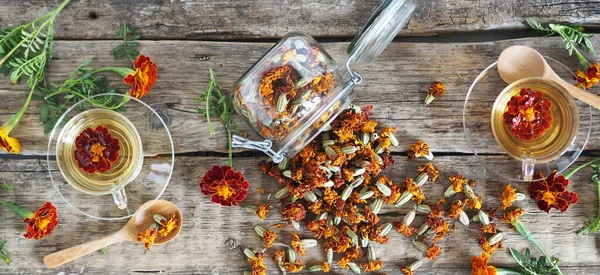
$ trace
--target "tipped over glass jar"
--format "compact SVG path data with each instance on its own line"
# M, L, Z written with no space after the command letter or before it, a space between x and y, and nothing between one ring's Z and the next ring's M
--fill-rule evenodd
M264 140L254 141L238 136L233 137L232 146L260 150L267 154L278 164L284 157L291 158L303 148L322 131L330 129L329 125L341 112L349 107L354 97L353 87L362 82L362 77L351 69L351 63L369 62L379 55L388 46L399 31L408 21L417 5L411 0L384 0L348 47L349 56L345 65L347 73L343 73L328 53L310 36L299 33L291 33L287 35L272 48L249 70L237 81L231 93L236 110L244 119Z

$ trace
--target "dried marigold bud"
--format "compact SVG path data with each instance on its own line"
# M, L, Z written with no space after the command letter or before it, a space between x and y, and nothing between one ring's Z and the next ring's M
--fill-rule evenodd
M424 102L425 105L428 105L435 99L439 96L445 94L446 90L444 84L438 81L436 81L431 84Z

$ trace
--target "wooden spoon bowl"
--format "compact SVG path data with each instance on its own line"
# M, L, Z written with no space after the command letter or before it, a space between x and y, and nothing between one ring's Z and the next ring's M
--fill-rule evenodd
M145 203L137 210L135 215L129 220L125 226L115 233L101 239L82 244L53 253L44 257L43 262L47 268L53 268L74 260L105 247L118 242L127 241L138 241L137 233L146 231L154 222L153 215L159 214L167 218L174 212L177 220L177 227L168 235L164 237L159 235L155 240L155 244L161 244L166 243L174 239L180 233L182 222L182 216L178 207L169 201L160 200L150 201Z

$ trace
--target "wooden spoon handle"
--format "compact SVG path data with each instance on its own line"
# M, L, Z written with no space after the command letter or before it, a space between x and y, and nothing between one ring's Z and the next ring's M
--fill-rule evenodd
M556 81L568 91L572 96L593 107L600 110L600 96L594 94L586 91L577 87L572 84L567 82L561 78L557 77Z
M120 232L116 232L116 233L98 240L93 241L68 248L48 255L43 258L43 262L47 268L54 268L61 265L74 260L98 250L105 247L115 243L127 240L127 234L123 234Z

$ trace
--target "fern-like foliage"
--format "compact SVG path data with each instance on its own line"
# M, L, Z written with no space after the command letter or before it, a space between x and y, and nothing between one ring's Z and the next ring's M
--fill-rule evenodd
M519 253L517 250L510 248L510 253L520 266L520 274L525 275L559 275L563 274L559 270L554 267L558 263L558 259L554 258L549 260L544 255L539 258L531 257L531 251L527 248L523 254Z
M137 48L139 48L141 43L137 42L142 36L134 33L139 29L136 27L129 27L123 23L117 32L118 36L124 41L113 49L110 52L114 59L119 60L123 58L123 57L127 57L130 61L135 60L140 53Z

